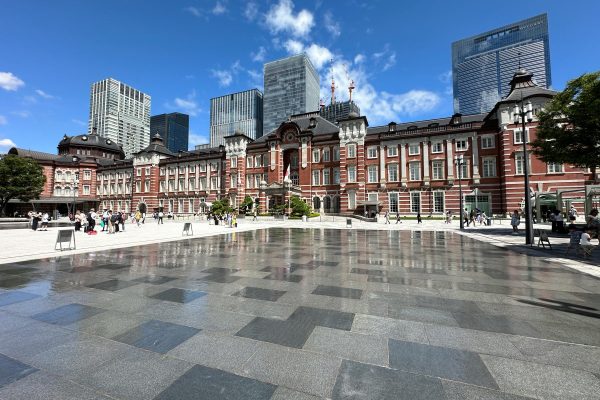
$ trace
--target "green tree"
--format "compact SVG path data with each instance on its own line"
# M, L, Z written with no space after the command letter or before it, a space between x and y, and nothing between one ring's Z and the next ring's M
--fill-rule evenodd
M30 200L39 198L46 180L42 168L35 160L14 155L5 155L0 157L0 215L4 215L6 204L12 199L18 199L25 202Z
M211 212L216 215L222 215L228 212L232 212L234 210L229 206L229 202L228 199L224 198L225 199L216 200L212 203Z
M246 195L241 205L240 206L240 211L246 212L252 208L253 200L250 196Z
M311 207L297 196L292 196L290 200L290 204L292 211L291 213L293 217L294 216L310 215L311 211Z
M566 88L552 99L539 114L539 125L537 129L537 139L531 143L533 153L545 162L564 163L590 168L594 171L600 164L600 71L586 74L568 82Z

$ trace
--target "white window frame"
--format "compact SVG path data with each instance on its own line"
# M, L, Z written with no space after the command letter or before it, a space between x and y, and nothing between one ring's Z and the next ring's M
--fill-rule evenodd
M372 202L379 202L378 196L378 192L368 192L367 195L367 201Z
M320 175L321 171L319 170L313 170L312 173L312 185L315 186L320 186Z
M388 181L393 182L398 182L399 180L399 165L396 163L390 163L392 164L388 164L387 169L388 177ZM391 172L394 171L393 173Z
M409 180L412 181L420 181L421 179L421 166L419 161L415 161L417 162L409 162ZM418 176L416 178L415 176L413 166L417 166L416 171L418 172Z
M409 144L408 149L408 155L420 155L421 153L421 148L420 144Z
M433 212L436 213L444 213L445 209L445 192L440 190L436 191L433 191ZM438 207L438 203L436 201L436 197L440 197L441 195L441 207L442 208Z
M354 143L349 143L351 144L347 144L347 158L356 158L357 156L357 145Z
M443 180L445 179L444 174L444 160L439 160L435 159L437 160L432 160L432 180Z
M237 168L237 157L234 157L230 158L230 167L233 168Z
M367 182L370 183L377 183L378 181L378 166L376 165L369 165L367 168Z
M83 195L90 195L91 188L90 185L83 185Z
M388 192L388 196L389 212L392 213L398 213L399 211L399 193L397 192ZM391 199L395 198L395 204Z
M329 185L330 183L330 169L328 168L323 170L323 177L322 184L325 185Z
M333 171L333 184L338 185L339 185L340 181L340 169L338 168L334 168Z
M339 161L340 159L340 153L339 148L338 146L334 146L333 149L333 158L332 156L333 161Z
M523 144L522 129L523 128L515 128L513 132L513 144L517 145L518 144ZM530 136L529 131L529 127L528 129L527 126L525 131L527 143L529 143L529 138Z
M421 192L419 191L411 191L410 194L410 205L411 213L420 213L422 204L421 199ZM416 203L415 199L418 195L418 207L415 207Z
M468 150L469 146L469 144L468 139L464 138L466 139L456 139L455 142L455 148L456 152L463 152ZM460 147L459 145L460 143ZM464 147L463 145L464 143Z
M396 146L388 146L387 149L387 157L397 157L398 155L398 147Z
M371 146L367 147L367 158L370 159L376 159L378 151L377 150L377 146Z
M490 134L491 135L483 135L481 138L481 149L491 149L495 148L495 139L494 135Z
M435 141L437 142L433 142L431 148L431 153L434 154L443 153L443 142L439 141Z
M329 147L324 147L322 151L323 151L322 160L324 162L329 162L330 160L330 151Z
M482 175L481 173L482 178L486 178L495 177L497 176L497 172L496 157L483 157L482 160ZM490 164L491 162L491 166L490 168Z
M91 180L92 172L91 170L86 170L82 171L84 172L84 180Z
M564 173L564 164L560 163L554 163L550 162L548 163L547 164L547 173L550 174L560 174Z
M353 165L347 167L347 179L348 183L356 183L357 179L357 167Z
M515 175L524 175L524 166L523 162L524 156L523 152L515 152L514 162L515 166ZM529 153L528 154L528 167L531 167L531 159ZM518 159L522 159L519 163ZM531 171L531 168L529 168L529 171Z
M319 149L313 149L312 152L312 162L315 163L319 163L320 161L320 153Z

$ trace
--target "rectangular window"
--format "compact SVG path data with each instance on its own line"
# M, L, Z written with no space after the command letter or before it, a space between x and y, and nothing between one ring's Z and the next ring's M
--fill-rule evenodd
M410 193L411 207L411 212L414 213L420 213L421 209L421 199L420 192L412 192Z
M396 157L398 154L398 150L397 146L391 146L387 148L387 156L390 157Z
M214 190L219 189L219 178L217 177L211 177L211 189Z
M455 142L456 147L456 151L466 151L468 148L468 141L465 139L457 139Z
M524 164L523 166L524 157L522 152L517 152L519 153L515 153L515 174L518 175L523 175L524 173Z
M135 184L136 192L141 192L141 181L136 181L136 186ZM106 191L105 192L106 194Z
M136 176L140 177L142 174L142 170L141 168L137 168L136 171Z
M169 180L169 182L168 187L170 192L175 191L175 181L176 180L173 179Z
M185 166L179 166L179 174L185 174Z
M408 154L411 155L419 155L420 153L420 145L418 144L410 144Z
M459 167L459 174L458 176L462 179L469 178L469 162L466 160L464 160L461 167Z
M199 190L207 190L207 178L205 177L201 177L199 180Z
M347 158L356 158L356 144L348 144L347 147Z
M370 202L378 202L378 193L376 192L372 193L368 193L367 196L367 200Z
M194 178L190 178L188 181L188 186L189 190L195 190L195 180Z
M482 177L495 177L496 175L496 159L494 158L483 158L482 173Z
M248 168L252 168L253 164L252 162L253 160L251 156L249 156L246 160L246 165L247 163L246 167Z
M398 208L398 193L396 192L390 192L389 195L389 211L392 213L398 213L399 209Z
M252 186L253 180L251 175L246 175L246 188L252 188Z
M237 168L237 157L234 157L230 159L230 164L231 168Z
M319 149L313 149L312 152L312 159L313 163L317 163L320 162L320 153Z
M262 157L260 155L256 155L254 158L254 166L257 167L261 167L262 165Z
M442 153L443 151L443 143L441 142L435 142L433 143L432 144L432 148L431 152L434 153Z
M389 164L388 167L388 180L391 182L397 182L398 180L398 164Z
M206 165L204 162L200 164L199 167L200 172L206 172Z
M188 171L191 173L195 173L195 169L196 169L195 165L189 165L188 167ZM236 160L237 162L237 159Z
M330 170L328 169L324 169L323 172L323 185L329 185L330 183Z
M91 170L84 170L84 180L90 180L91 178Z
M178 202L178 208L177 212L179 213L183 213L184 211L184 204L183 199L179 199Z
M313 170L312 173L312 184L315 185L320 185L320 170Z
M367 149L367 158L372 159L378 158L377 157L377 147L375 146L369 146Z
M150 167L146 167L145 170L145 176L149 176L150 174Z
M355 183L356 181L356 166L348 166L347 173L348 171L348 182L351 183Z
M148 179L146 179L144 183L144 192L150 192L150 180Z
M547 169L548 173L563 173L563 164L557 163L547 163Z
M165 191L165 181L160 181L159 186L161 194L162 193L166 192Z
M334 146L333 151L333 160L335 161L339 161L340 159L340 155L339 148L338 146Z
M444 192L440 191L436 191L432 194L434 194L433 198L434 202L434 212L437 213L443 213L444 211Z
M329 147L327 147L323 149L323 162L329 162L330 160L330 152Z
M410 164L409 162L410 180L413 181L417 181L421 180L420 166L420 162L411 162Z
M337 185L340 183L340 172L339 168L334 168L333 171L333 183Z
M378 167L375 165L369 165L368 168L368 183L374 183L378 182Z
M230 177L230 188L236 188L237 186L237 174L231 174Z
M194 200L190 199L188 201L188 211L189 213L193 213L194 211Z
M481 141L481 147L482 149L486 149L495 148L494 137L493 135L485 135L487 136L482 136Z
M444 161L438 160L436 160L432 162L432 179L437 180L443 180L444 178Z
M523 144L523 140L522 129L516 129L514 130L513 143L516 144ZM526 128L527 141L529 141L529 130L530 129Z
M161 167L159 171L159 175L162 176L164 176L166 172L166 168L165 167Z
M356 208L356 192L352 191L351 190L348 194L348 208L353 210L354 209Z
M179 186L178 184L178 190L181 191L185 190L185 182L183 178L180 178L178 182Z
M90 193L90 185L83 185L83 194L85 195L89 195Z

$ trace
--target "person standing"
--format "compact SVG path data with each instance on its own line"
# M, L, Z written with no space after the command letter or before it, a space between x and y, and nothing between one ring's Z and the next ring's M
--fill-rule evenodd
M140 221L142 217L141 211L137 210L134 217L137 225L139 228L140 224Z
M401 223L402 223L400 216L400 214L401 213L397 212L396 217L396 224Z
M91 208L89 213L87 214L88 228L88 233L90 233L95 230L95 226L97 215L94 208Z
M564 228L564 221L563 216L560 210L555 210L555 219L554 217L556 224L556 231L562 233Z
M417 220L418 224L421 224L422 222L422 218L420 212L418 212L417 215Z
M34 212L32 212L31 215L31 222L32 230L35 231L38 229L39 220L41 220L38 218L38 214Z
M257 221L257 212L256 207L253 212L253 221Z
M161 209L158 213L158 217L157 224L163 224L163 222L164 214L162 210Z
M389 212L387 210L385 213L385 224L390 224Z
M82 223L82 221L80 217L81 212L78 209L74 215L74 222L75 220L74 229L76 231L80 231Z
M520 223L520 218L518 210L514 210L513 214L511 218L511 225L513 229L513 233L518 233L518 227Z
M49 221L49 217L48 213L45 212L42 216L41 219L41 230L46 231L47 231L47 229Z
M467 210L467 208L465 208L462 214L462 217L467 227L469 227L469 214Z

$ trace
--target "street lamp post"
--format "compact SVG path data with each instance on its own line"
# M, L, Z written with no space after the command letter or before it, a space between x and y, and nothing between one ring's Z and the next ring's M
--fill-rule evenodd
M527 144L528 140L526 132L526 117L528 122L532 122L532 105L530 101L525 105L521 96L521 109L517 103L514 108L514 121L516 125L521 121L522 129L523 159L524 187L525 195L524 199L525 201L525 221L526 245L532 245L534 241L533 237L532 220L530 198L529 168Z
M459 193L460 200L459 198L460 209L459 216L460 226L460 230L464 230L463 206L462 183L461 181L462 177L462 171L464 164L464 160L462 155L458 156L456 156L455 161L456 166L457 164L458 170Z

